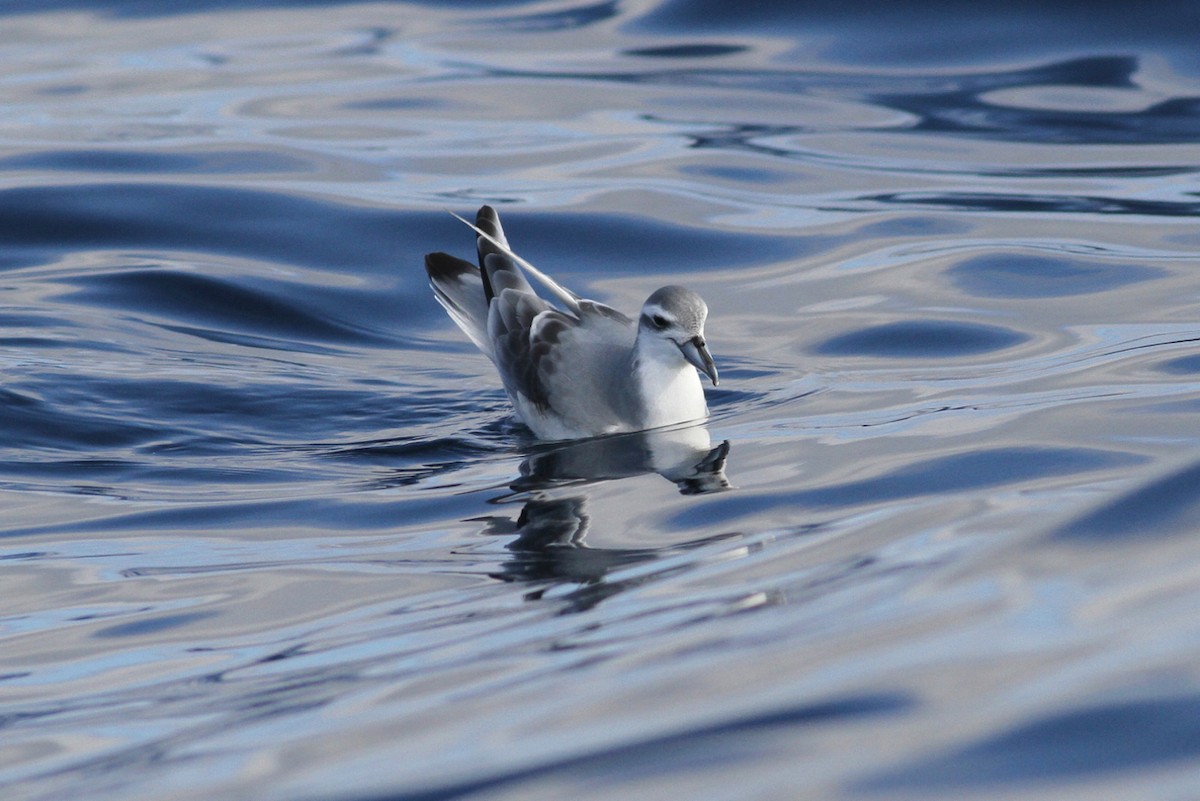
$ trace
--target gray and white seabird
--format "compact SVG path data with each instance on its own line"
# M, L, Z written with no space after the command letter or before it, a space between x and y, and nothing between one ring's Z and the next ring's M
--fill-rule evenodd
M496 211L484 205L476 217L478 266L444 253L427 254L425 264L435 296L454 321L495 364L519 418L542 440L565 440L648 429L704 419L708 411L697 369L718 384L718 374L703 336L708 307L698 294L681 286L663 286L648 297L636 321L606 305L577 296L510 250ZM537 295L526 277L526 272L542 285L562 308Z

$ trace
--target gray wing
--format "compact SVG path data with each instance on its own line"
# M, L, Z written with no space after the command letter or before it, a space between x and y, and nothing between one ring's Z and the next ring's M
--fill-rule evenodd
M476 227L481 233L476 242L479 265L483 281L486 302L490 303L506 289L535 295L536 293L522 272L509 248L497 213L488 205L480 208L476 218Z
M486 255L495 252L509 257L532 275L561 303L572 312L578 312L580 299L578 295L562 286L527 261L516 254L509 247L496 213L491 207L484 205L478 212L475 224L470 223L456 214L451 214L478 233L477 246L479 250L480 264L483 268ZM484 278L489 297L493 295L492 290L486 284L488 277L485 269Z
M565 425L583 430L622 430L633 414L633 408L640 400L632 396L629 358L635 334L632 322L608 307L584 301L581 305L581 317L576 317L551 308L542 312L533 320L529 333L530 347L529 355L533 368L532 381L540 392L541 402L538 411L553 413L555 419Z
M481 271L470 263L447 254L438 252L426 254L425 265L435 297L451 318L479 349L494 360L492 347L487 335L488 308Z
M557 309L536 295L509 288L504 290L491 302L488 332L495 350L495 361L508 391L524 422L543 438L568 438L580 431L625 430L639 400L631 396L629 356L635 332L630 320L607 307L584 302L580 318Z
M494 360L506 388L515 401L520 395L539 408L545 408L548 401L547 393L539 378L533 355L535 340L531 334L535 319L542 313L554 311L549 303L535 294L505 287L490 302L488 320L488 335L494 349Z
M534 290L510 254L498 216L490 206L483 206L477 215L477 227L491 238L477 237L478 267L448 254L439 252L425 255L425 265L435 297L451 318L481 351L497 362L495 349L489 332L489 308L494 298L507 289L535 296ZM507 321L500 335L511 339L518 317L527 316L526 324L542 309L517 311L515 304L509 303L513 308L505 317ZM510 356L516 358L514 351Z
M538 315L554 309L549 303L537 295L512 256L497 214L491 207L484 205L478 212L475 225L481 233L477 238L477 250L483 287L488 307L487 333L494 349L494 360L507 390L516 403L518 396L522 396L537 408L546 408L547 394L538 377L533 355L534 342L530 332Z

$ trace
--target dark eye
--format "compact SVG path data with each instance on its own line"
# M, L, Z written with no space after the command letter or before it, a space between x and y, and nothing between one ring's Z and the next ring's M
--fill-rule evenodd
M656 314L652 318L652 322L655 327L659 329L664 329L669 325L668 320L664 316Z

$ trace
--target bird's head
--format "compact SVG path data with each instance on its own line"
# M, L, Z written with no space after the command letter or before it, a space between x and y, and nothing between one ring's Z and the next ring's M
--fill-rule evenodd
M657 289L644 303L639 321L639 336L670 343L681 353L684 359L710 378L714 386L718 384L718 373L705 341L704 328L708 310L706 304L698 294L682 286L672 285Z

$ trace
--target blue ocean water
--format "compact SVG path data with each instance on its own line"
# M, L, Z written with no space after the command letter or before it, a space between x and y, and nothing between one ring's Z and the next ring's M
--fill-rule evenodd
M1185 798L1200 796L1200 545L1200 71L1197 4L923 3L503 0L382 2L10 0L0 11L0 794L6 799L263 799L397 801L404 799ZM470 215L484 202L498 207L517 251L573 288L630 311L660 284L687 283L709 301L708 339L722 376L707 425L568 444L539 443L513 419L493 371L433 302L421 263L428 250L471 255L472 236L448 211Z

